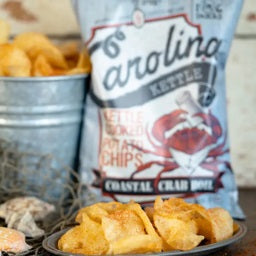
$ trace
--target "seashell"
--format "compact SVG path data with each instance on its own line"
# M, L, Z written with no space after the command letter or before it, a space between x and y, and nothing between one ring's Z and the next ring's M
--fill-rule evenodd
M2 227L0 227L0 238L1 236L0 243L0 251L4 251L8 252L19 253L29 250L31 247L25 241L25 235L22 233L13 229L6 228Z
M22 232L28 237L36 237L44 235L44 231L37 226L36 222L44 219L47 215L55 210L55 206L42 201L34 197L20 197L9 200L0 206L0 217L5 219L6 225L7 223L8 228L12 228Z

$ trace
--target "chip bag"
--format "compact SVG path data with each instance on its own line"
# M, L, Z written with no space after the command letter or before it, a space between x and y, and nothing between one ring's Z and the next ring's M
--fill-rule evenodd
M81 154L81 171L83 181L90 183L100 196L126 202L133 198L136 202L150 203L160 194L164 198L171 196L184 197L191 202L197 202L207 207L224 206L236 219L245 217L237 202L237 189L230 162L225 93L225 67L233 35L242 5L242 0L197 0L193 1L179 0L132 1L128 0L72 0L81 27L82 35L92 61L91 87L86 102L86 112Z

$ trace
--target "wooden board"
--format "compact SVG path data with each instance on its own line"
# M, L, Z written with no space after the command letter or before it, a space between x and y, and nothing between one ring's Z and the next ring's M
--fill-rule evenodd
M256 186L256 169L255 164L256 150L256 40L242 40L237 39L233 43L230 56L227 67L227 88L228 102L229 124L233 165L233 167L237 176L238 185L249 186Z
M45 33L56 36L65 35L63 36L70 35L79 34L79 29L71 5L70 0L21 0L23 1L15 0L0 0L0 17L6 19L11 22L13 35L25 31L29 31L31 30ZM251 35L256 35L256 0L244 0L244 4L240 20L238 25L237 34L238 36Z
M248 37L256 37L256 1L254 0L244 0L243 8L242 11L238 25L237 32L236 31L237 36Z
M79 30L74 13L72 9L70 0L24 0L20 1L16 0L0 0L0 15L1 19L5 19L10 23L12 30L12 34L16 34L27 31L35 31L45 33L49 35L56 36L71 36L75 35L78 36Z

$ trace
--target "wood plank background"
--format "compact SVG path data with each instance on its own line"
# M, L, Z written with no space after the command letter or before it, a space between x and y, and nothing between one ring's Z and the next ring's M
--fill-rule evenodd
M233 166L239 186L249 187L256 186L256 0L244 0L244 5L233 43L227 66L227 92L228 102L229 124L232 158ZM69 0L0 0L0 18L8 20L11 25L13 34L19 33L23 31L36 31L45 33L56 39L73 38L77 38L79 33L79 28L72 10Z

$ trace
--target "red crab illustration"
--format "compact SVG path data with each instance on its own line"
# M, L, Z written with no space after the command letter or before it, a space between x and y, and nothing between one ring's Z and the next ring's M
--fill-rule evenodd
M194 168L201 167L217 174L220 172L218 168L220 163L228 164L227 163L216 158L229 151L224 149L226 142L226 135L222 143L217 144L218 140L222 137L223 133L221 126L217 118L210 113L197 113L191 114L181 108L159 118L154 124L151 131L154 141L151 137L147 129L147 136L148 140L152 146L153 150L150 150L136 146L134 146L136 149L145 153L152 154L165 159L163 161L157 160L152 160L141 165L132 173L131 178L154 165L162 166L162 168L159 172L155 180L154 186L156 187L163 173L170 172L180 167L184 167L185 165L180 158L177 152L181 152L183 154L192 158L192 157L196 156L194 166ZM193 167L188 163L188 169Z

